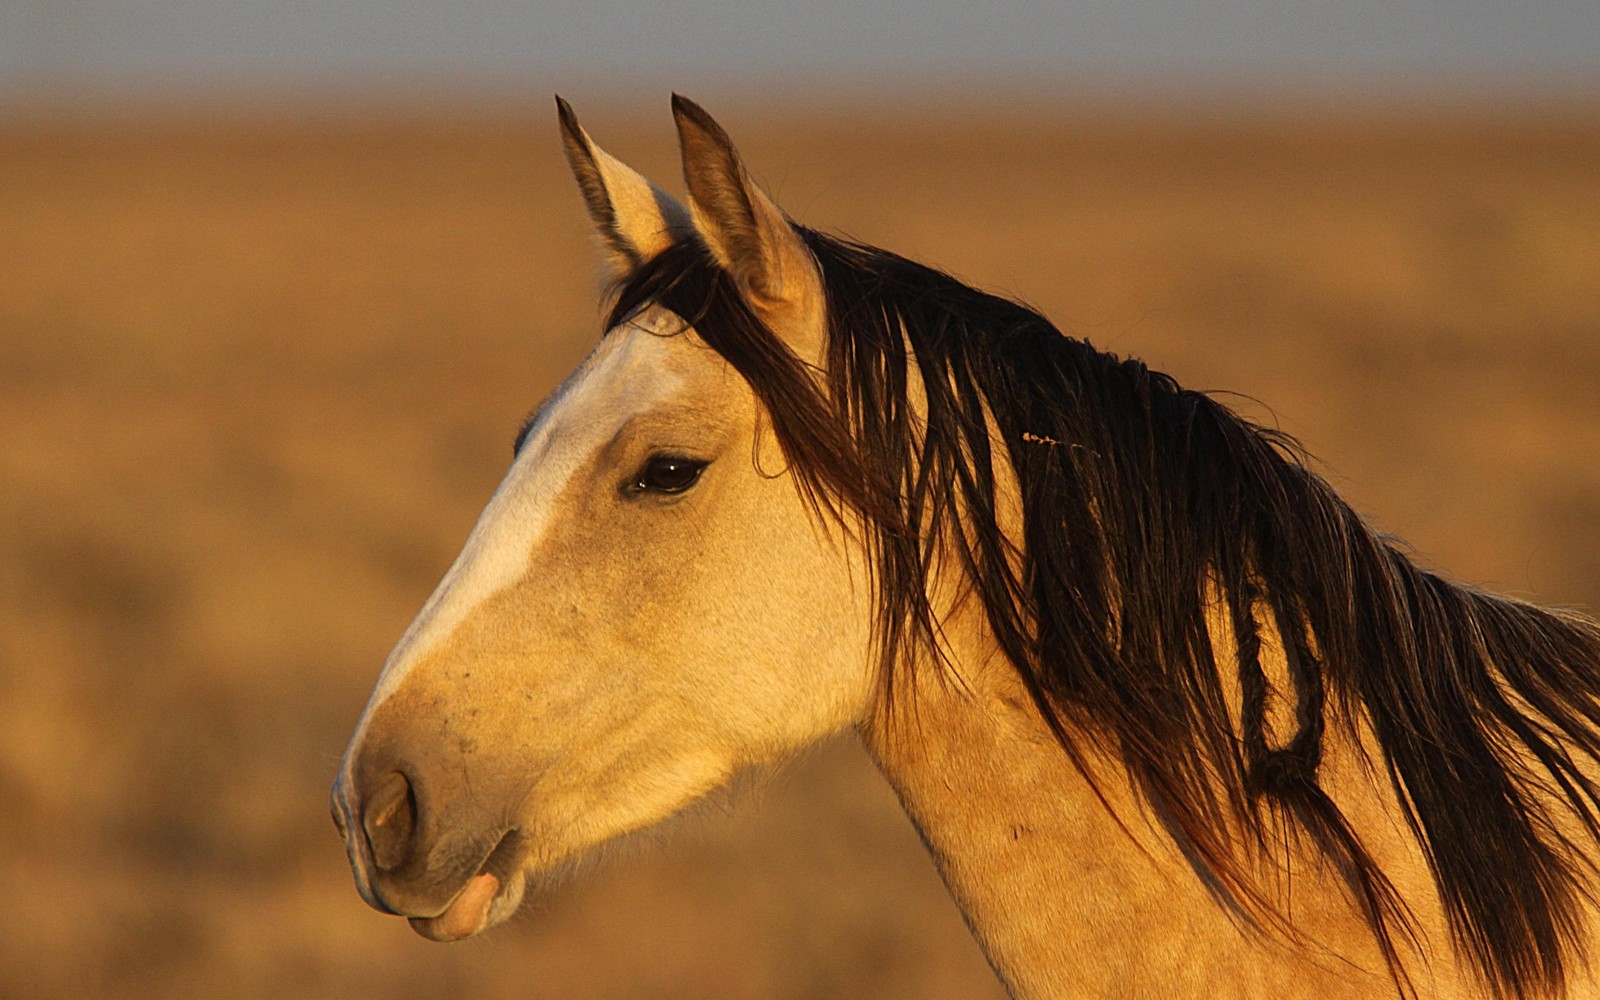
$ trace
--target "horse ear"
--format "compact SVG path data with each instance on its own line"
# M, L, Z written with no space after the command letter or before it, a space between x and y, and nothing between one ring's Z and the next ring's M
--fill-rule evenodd
M693 231L691 216L681 203L652 185L649 181L593 143L567 102L558 96L556 100L564 149L601 243L608 277L619 278Z
M825 301L818 263L786 216L750 177L725 131L697 104L674 93L673 102L694 224L719 264L731 275L742 297L803 361L821 365L825 333Z

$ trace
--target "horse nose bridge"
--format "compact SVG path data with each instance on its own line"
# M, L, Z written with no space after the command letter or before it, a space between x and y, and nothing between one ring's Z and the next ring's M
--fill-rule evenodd
M368 708L353 738L336 790L335 823L367 850L363 853L379 872L404 868L410 855L439 833L433 827L450 816L475 819L477 798L494 796L492 781L469 787L466 776L497 773L492 741L478 739L481 710L450 674L460 674L456 669L416 672Z
M435 741L442 724L448 717L451 698L433 676L430 664L408 664L399 677L391 677L392 668L387 669L357 727L346 756L346 771L350 780L372 780L372 761L380 761L387 770L400 761L421 759L429 754L429 744Z

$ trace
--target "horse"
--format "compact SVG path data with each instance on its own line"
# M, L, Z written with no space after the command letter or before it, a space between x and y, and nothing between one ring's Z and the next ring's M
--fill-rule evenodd
M1600 623L1465 587L1417 566L1310 469L1294 441L1147 367L1063 334L1036 312L898 255L794 224L752 178L727 134L698 104L673 96L688 203L672 197L596 145L558 97L560 136L602 252L608 320L595 349L520 427L513 462L454 563L386 661L334 781L331 805L361 897L433 940L465 939L507 919L529 892L608 842L676 814L744 769L775 763L833 733L854 729L904 806L996 974L1014 997L1572 997L1600 995L1587 955L1598 928L1592 883L1600 845Z

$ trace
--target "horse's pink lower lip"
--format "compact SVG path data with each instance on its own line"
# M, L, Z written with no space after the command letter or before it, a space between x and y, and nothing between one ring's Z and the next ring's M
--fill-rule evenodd
M493 873L485 872L470 879L441 915L429 918L414 917L409 920L410 925L418 934L435 941L454 941L469 937L483 930L487 922L490 908L500 888L500 881Z

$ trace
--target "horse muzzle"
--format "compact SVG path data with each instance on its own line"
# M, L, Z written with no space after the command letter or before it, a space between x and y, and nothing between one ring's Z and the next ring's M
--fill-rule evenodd
M378 766L358 759L357 765L341 773L331 792L331 813L345 845L357 887L364 900L380 912L407 917L414 931L432 940L451 941L475 935L514 907L521 891L505 892L509 882L516 882L522 836L514 829L491 829L473 834L444 836L436 820L439 809L413 768L388 764Z

